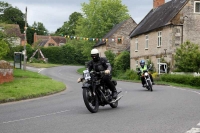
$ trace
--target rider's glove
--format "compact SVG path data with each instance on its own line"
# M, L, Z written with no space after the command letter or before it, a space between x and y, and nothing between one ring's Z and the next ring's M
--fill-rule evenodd
M80 78L78 78L77 83L83 82L82 81L82 79Z
M105 70L105 74L110 74L110 70Z
M137 74L140 75L141 73L141 71L138 71Z

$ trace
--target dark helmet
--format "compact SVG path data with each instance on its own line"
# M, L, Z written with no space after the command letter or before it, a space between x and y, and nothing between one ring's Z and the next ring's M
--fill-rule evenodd
M98 49L92 49L91 52L91 56L93 60L94 61L98 61L99 59L99 53Z
M140 61L140 66L143 68L145 64L145 61L143 60Z

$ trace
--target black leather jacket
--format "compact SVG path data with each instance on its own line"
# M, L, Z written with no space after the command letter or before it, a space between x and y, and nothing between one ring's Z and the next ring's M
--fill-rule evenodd
M99 61L95 62L93 60L89 61L88 65L87 66L88 70L91 71L93 70L98 72L101 71L110 70L111 73L111 69L112 69L110 64L106 58L99 57Z

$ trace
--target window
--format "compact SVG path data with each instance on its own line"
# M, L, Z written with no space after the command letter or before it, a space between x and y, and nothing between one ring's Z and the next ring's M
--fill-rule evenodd
M136 60L136 68L138 68L138 62L140 61Z
M195 1L194 4L194 12L196 13L200 13L200 1Z
M50 46L54 46L54 44L52 43L47 44Z
M138 51L138 38L136 38L135 43L135 51Z
M148 35L146 35L145 38L145 49L148 49L148 44L149 38L148 40Z
M160 30L158 33L158 43L157 47L161 47L162 41L162 32Z
M122 37L118 37L117 40L117 44L122 44Z

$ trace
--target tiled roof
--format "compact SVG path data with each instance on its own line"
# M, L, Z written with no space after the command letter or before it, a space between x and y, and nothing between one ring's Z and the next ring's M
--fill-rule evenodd
M51 36L51 37L57 44L62 43L66 43L66 38L65 37L55 36Z
M38 46L39 46L43 47L47 42L49 40L43 40L39 42Z
M151 10L145 17L135 28L131 33L130 36L131 38L138 35L142 34L147 33L153 30L170 24L170 22L177 14L187 2L189 0L172 0L156 8Z
M41 40L47 40L51 37L57 44L62 43L66 43L66 38L65 37L55 36L49 36L41 35L37 35L37 39L38 41Z
M20 38L24 35L22 35L20 30L19 25L15 24L1 24L0 27L3 27L3 29L6 35L10 37L20 37Z

